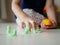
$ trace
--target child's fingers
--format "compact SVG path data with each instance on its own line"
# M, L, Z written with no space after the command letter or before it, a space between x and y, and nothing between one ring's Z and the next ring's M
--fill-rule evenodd
M32 26L32 25L29 21L29 29L31 32Z
M35 28L34 22L31 22L32 26L32 29L36 29Z
M53 23L53 27L56 27L57 24L54 22Z
M50 27L47 28L55 28L56 26L56 24L53 20L52 22L52 26Z
M22 22L22 27L24 30L27 24L29 25L29 29L31 32L32 24L29 22Z
M20 26L24 29L26 26L27 25L23 22L22 21L22 26Z
M33 21L35 29L38 29L39 28L38 23L34 22Z
M42 22L41 24L41 28L45 29L46 27Z
M45 26L43 22L41 24L41 28L47 29L48 28L55 28L56 26L56 24L53 20L52 22L52 26Z
M39 28L38 23L34 22L35 21L32 21L28 22L22 22L21 28L22 26L23 30L26 26L27 23L29 26L30 31L32 29L34 29L35 30Z
M53 27L53 28L57 26L57 22L53 20L51 20Z
M36 30L38 26L36 22L32 21L33 22L30 22L32 26L32 28L30 28Z

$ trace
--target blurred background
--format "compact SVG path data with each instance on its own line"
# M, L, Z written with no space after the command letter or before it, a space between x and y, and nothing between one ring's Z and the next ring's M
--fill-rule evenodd
M13 15L14 15L11 9L11 1L13 0L0 0L0 22L14 22L14 20Z
M13 16L14 15L11 9L11 1L13 0L0 0L0 22L15 22L15 20ZM57 8L56 13L57 18L59 25L60 23L60 0L54 0L54 4L56 7Z

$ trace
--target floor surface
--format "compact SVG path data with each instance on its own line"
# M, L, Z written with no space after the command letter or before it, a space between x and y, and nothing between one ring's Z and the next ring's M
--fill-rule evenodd
M14 23L0 23L0 45L60 45L60 29L52 29L44 31L39 34L30 34L26 36L20 35L18 35L15 37L10 36L10 37L6 35L7 27L9 25L10 25L12 29L10 30L12 30L18 26Z

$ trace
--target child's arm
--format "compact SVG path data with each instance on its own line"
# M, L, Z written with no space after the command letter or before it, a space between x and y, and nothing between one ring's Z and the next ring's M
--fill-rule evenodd
M28 23L30 27L35 28L35 25L34 22L36 21L30 17L26 13L23 12L23 10L21 9L20 4L21 3L21 0L12 0L12 10L14 13L20 20L21 21L21 25L22 23L25 23L26 26L26 23ZM30 25L30 24L32 24ZM33 25L31 26L31 25Z
M53 25L50 27L44 25L42 21L41 25L41 28L55 28L57 25L56 16L55 11L53 5L52 0L46 0L46 10L48 18L50 19Z
M55 22L57 24L55 11L54 9L52 0L47 0L46 2L46 6L47 14L48 18Z
M20 4L21 0L12 0L12 10L17 17L21 19L27 17L26 15L20 7Z

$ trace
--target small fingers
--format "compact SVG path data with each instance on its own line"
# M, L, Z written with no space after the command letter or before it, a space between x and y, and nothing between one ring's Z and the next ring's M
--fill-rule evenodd
M41 28L44 29L47 27L42 23L41 24Z
M38 23L34 22L31 22L32 26L32 30L33 28L35 30L39 28Z
M24 29L26 26L27 25L23 22L22 21L22 26L20 26Z

